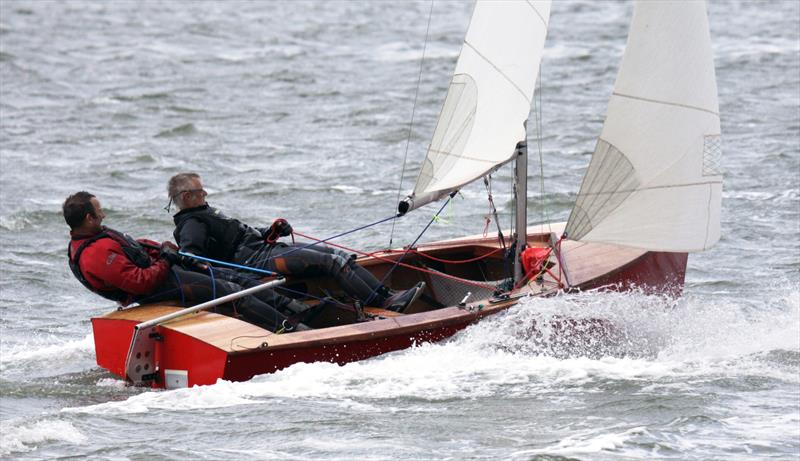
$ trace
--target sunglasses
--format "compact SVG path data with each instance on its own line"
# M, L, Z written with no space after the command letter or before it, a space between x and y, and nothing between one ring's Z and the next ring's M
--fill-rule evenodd
M170 197L168 203L163 209L167 212L171 212L171 207L174 201L174 197L183 193L202 193L203 195L207 195L207 193L202 187L197 189L191 189L178 191L177 193Z

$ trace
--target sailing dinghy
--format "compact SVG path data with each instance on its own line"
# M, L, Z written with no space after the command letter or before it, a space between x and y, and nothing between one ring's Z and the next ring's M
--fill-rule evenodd
M550 296L563 291L601 288L623 290L636 287L655 292L679 293L683 285L688 253L707 249L719 240L722 177L720 170L720 125L715 77L705 2L636 2L626 48L601 133L568 221L527 227L527 118L530 112L550 15L550 1L478 1L426 156L413 191L399 205L398 217L435 201L447 200L462 187L514 162L516 223L509 239L477 236L423 244L404 250L388 250L359 257L359 263L397 290L425 281L425 294L404 313L354 305L327 308L308 321L313 330L277 335L233 317L166 304L136 306L92 319L98 365L136 384L172 388L215 383L219 379L240 381L302 362L326 361L343 364L411 346L416 343L445 339L481 318L509 308L526 296ZM275 280L307 293L309 299L338 292L323 280Z

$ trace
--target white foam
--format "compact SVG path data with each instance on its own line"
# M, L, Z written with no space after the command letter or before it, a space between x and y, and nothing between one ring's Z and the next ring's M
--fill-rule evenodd
M96 386L100 387L104 387L122 389L126 388L128 386L124 380L113 378L103 378L97 381Z
M375 57L378 61L387 62L404 62L408 61L417 62L422 58L422 48L409 48L407 42L393 42L379 46L375 51ZM458 49L456 48L443 46L435 43L428 43L425 52L425 60L444 59L455 59L458 55Z
M16 452L23 452L35 450L39 444L51 441L60 441L78 445L87 443L87 438L70 423L66 421L56 420L43 420L29 425L21 426L8 426L4 422L0 437L0 455L4 456Z
M4 344L0 360L0 371L4 372L10 368L22 364L28 366L32 363L42 364L40 363L58 362L62 363L70 361L76 358L85 358L94 354L94 342L92 333L81 339L63 339L52 336L31 336L28 343L9 345Z
M689 297L677 303L668 299L638 294L596 293L562 296L550 299L527 299L506 313L488 318L468 328L449 341L435 344L422 344L409 349L342 366L329 363L298 364L270 375L258 376L247 382L236 383L220 381L214 385L164 392L145 392L123 401L63 410L70 412L101 413L137 413L155 409L174 411L247 405L270 399L309 399L336 403L355 413L385 410L386 402L395 399L419 399L423 402L489 397L496 395L531 395L545 393L569 398L570 389L580 392L590 391L599 383L610 381L638 381L649 390L661 387L679 388L694 378L704 379L709 376L768 376L789 383L800 383L795 366L778 366L767 357L775 350L800 351L797 316L800 310L795 291L772 298L773 306L765 311L744 306L702 301ZM565 345L557 330L547 329L548 322L565 316L580 319L603 318L612 321L618 331L611 347L592 338ZM532 336L532 326L545 331L538 336ZM418 411L413 407L388 411ZM595 440L600 446L612 438Z
M65 413L76 413L110 415L143 413L153 409L160 409L174 411L183 411L199 409L219 408L256 403L248 399L231 387L233 383L220 380L215 386L199 386L191 388L168 391L150 391L135 395L123 401L117 401L81 407L70 407L60 410Z
M27 227L32 223L31 219L25 216L15 215L0 215L0 229L3 229L11 231L19 231Z
M769 289L764 290L765 298L770 300L768 305L755 307L738 305L729 301L716 304L690 298L687 305L668 317L672 326L663 326L671 336L670 344L660 352L659 359L680 359L686 361L711 363L779 350L800 352L800 292L796 287L787 292L783 288L772 297Z
M335 185L330 187L331 189L348 194L363 194L363 189L354 186L346 185Z
M615 451L624 447L626 442L640 435L646 434L646 430L641 427L635 427L619 433L612 433L598 434L586 433L578 434L566 437L555 444L542 449L519 451L512 454L514 458L520 457L524 458L528 455L535 454L543 454L574 455L598 453L604 451Z

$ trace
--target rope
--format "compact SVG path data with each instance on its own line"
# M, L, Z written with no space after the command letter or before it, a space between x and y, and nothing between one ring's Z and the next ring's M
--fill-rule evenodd
M408 253L406 250L398 259L396 263L391 267L380 281L380 284L374 288L370 294L364 302L365 305L372 301L379 288L385 286L385 282L402 261ZM435 221L452 199L454 194L451 194L442 206L433 217L412 243L406 248L413 249L418 241Z
M531 269L513 288L515 290L519 288L526 283L530 283L529 281L539 277L546 273L550 275L556 282L559 288L564 288L564 284L562 282L562 277L565 273L558 257L560 250L562 238L557 241L554 246L549 248L548 254L542 259L542 269L532 278L533 273L535 268ZM559 260L558 269L558 275L555 274L547 268L546 261L554 252Z
M310 244L295 248L287 252L280 255L280 257L284 257L289 255L295 252L315 246L321 243L325 243L331 240L365 229L387 221L396 219L400 217L400 215L394 215L389 217L388 217L363 226L347 231L341 233L315 242ZM267 260L273 259L271 256ZM299 235L299 233L293 232Z
M178 254L182 256L187 257L214 264L240 269L251 271L264 274L270 276L276 276L281 274L274 272L268 270L255 268L253 267L236 264L205 257L204 257L181 251L178 251Z
M335 298L331 296L322 297L313 295L307 292L292 289L283 285L281 286L275 287L276 290L280 290L302 296L308 298L314 299L321 302L329 302L337 305L343 308L352 312L358 312L351 305L341 302Z
M551 277L553 275L546 267L546 262L552 252L552 248L550 248L547 254L542 259L541 269L540 269L535 278L537 278L546 272L550 273ZM534 266L531 270L526 273L523 277L513 288L514 290L518 289L523 285L527 283L527 281L532 280L531 276L536 269Z
M404 158L402 166L400 182L398 189L397 197L395 203L399 203L407 160L408 151L412 134L415 113L423 68L426 50L429 37L429 32L433 7L433 0L431 0L429 15L428 19L420 64L417 84L415 92L414 99L408 133L407 142L405 149ZM390 235L389 248L392 248L394 228L395 223L393 221Z
M328 245L367 257L369 257L392 264L399 264L399 266L412 270L453 280L464 284L486 289L495 289L494 286L484 284L443 273L396 261L393 259L380 256L377 253L390 253L393 251L367 252L361 251L338 244L328 243ZM299 236L313 240L319 240L314 237L298 232L294 232ZM420 252L409 250L403 250L396 253L412 252L422 256L431 257ZM498 249L488 254L478 258L473 258L476 260L488 257L501 249ZM458 264L460 262L454 261L437 260L443 262ZM289 290L282 286L276 289ZM468 260L464 262L472 262L472 260Z
M498 214L493 199L491 184L491 175L484 176L484 183L487 189L488 201L490 206L490 210L494 218L498 231L498 237L503 249L505 250L506 246L504 237L499 220ZM484 232L484 236L485 236L489 226L491 219L487 216L486 228Z
M216 288L215 277L213 271L213 269L211 265L207 265L208 271L211 279L212 289L212 299L216 299Z
M431 255L415 250L406 250L415 254L430 260L447 264L465 264L475 262L480 260L485 259L503 250L503 248L498 248L486 254L469 259L463 260L447 260L435 257ZM395 252L395 250L388 250L387 253Z

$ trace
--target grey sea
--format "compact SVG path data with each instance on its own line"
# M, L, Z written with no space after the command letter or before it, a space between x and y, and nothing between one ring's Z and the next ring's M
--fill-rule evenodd
M181 171L197 171L205 177L210 203L256 226L284 216L302 233L326 238L393 214L399 194L410 192L432 133L473 7L461 2L348 1L108 2L1 0L0 11L0 457L11 459L216 460L638 460L798 460L800 447L800 2L711 1L708 7L720 98L725 172L721 241L712 250L690 256L684 296L677 300L641 294L569 294L541 300L528 299L506 313L474 325L441 344L425 344L350 365L301 364L247 381L167 391L132 388L96 365L90 319L116 307L81 287L66 267L67 229L59 208L68 194L87 189L101 198L109 226L156 240L171 239L172 217L165 211L167 178ZM529 222L566 220L598 136L625 43L632 3L554 1L537 105L530 115ZM532 342L525 333L532 325L557 315L603 316L627 334L624 350L561 349L557 340ZM489 208L483 183L466 187L422 238L427 241L483 232ZM433 204L398 220L345 236L337 242L365 251L411 244L439 207ZM511 220L510 170L505 168L494 175L494 198L505 227Z

